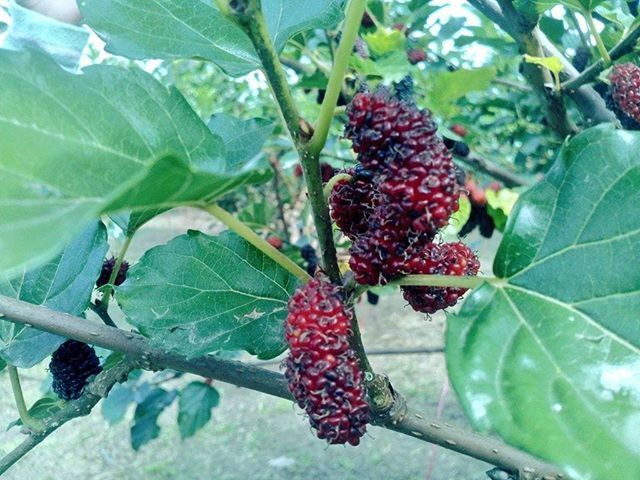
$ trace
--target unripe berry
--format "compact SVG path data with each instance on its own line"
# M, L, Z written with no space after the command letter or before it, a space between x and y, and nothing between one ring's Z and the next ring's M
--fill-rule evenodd
M407 57L409 62L413 65L427 60L427 54L423 49L419 48L415 48L407 50Z
M270 245L279 250L282 249L283 245L283 241L278 236L272 235L273 236L269 236L266 240Z

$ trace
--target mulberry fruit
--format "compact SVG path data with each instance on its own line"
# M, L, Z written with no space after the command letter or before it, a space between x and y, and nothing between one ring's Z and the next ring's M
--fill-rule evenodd
M100 275L96 282L96 287L101 287L107 284L111 276L116 263L116 258L112 256L104 261ZM115 286L120 285L126 280L126 277L130 264L124 260L121 265L118 273L114 282Z
M280 237L273 235L270 236L265 240L273 247L278 250L281 250L283 246L283 241Z
M391 147L405 157L411 154L423 151L434 142L437 127L428 111L418 109L410 102L402 101L394 97L387 89L381 88L374 93L360 92L355 95L351 103L347 106L348 122L345 129L345 136L352 141L352 147L355 152L366 154L360 158L360 162L366 169L375 171L384 166L384 159L391 156L389 151Z
M368 229L369 218L372 212L374 190L371 178L368 171L361 168L347 170L348 174L352 175L352 179L348 181L347 180L339 181L332 190L329 200L332 218L343 233L352 240L366 233Z
M640 128L640 67L632 63L624 63L614 67L610 77L611 83L609 105L619 118L624 128L636 130Z
M72 400L80 397L89 377L96 375L102 371L98 358L93 348L87 344L73 340L68 340L59 347L53 354L49 366L49 370L53 378L52 387L54 392L63 400Z
M423 49L417 48L407 50L407 57L409 62L413 65L417 64L417 63L425 61L427 58L426 52Z
M321 279L314 279L297 290L289 302L289 311L285 326L285 335L290 348L285 374L291 391L298 405L307 412L311 426L317 431L317 436L331 444L345 444L358 445L370 419L364 384L364 375L359 367L357 358L349 343L351 329L352 313L344 306L339 288Z
M404 274L453 275L476 275L480 266L479 262L475 254L463 243L448 243L440 244L432 243L408 253L408 259L404 265ZM402 287L404 297L416 311L431 314L439 310L455 305L458 299L466 292L466 288L440 287Z
M301 257L302 257L306 264L306 271L312 276L314 275L318 266L318 258L315 249L311 245L307 244L300 248Z

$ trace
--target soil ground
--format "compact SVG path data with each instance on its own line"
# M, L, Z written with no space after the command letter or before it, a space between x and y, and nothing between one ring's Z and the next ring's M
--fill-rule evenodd
M129 432L132 409L124 421L110 427L97 409L89 417L77 419L65 425L5 474L6 480L82 480L86 479L159 480L251 479L256 480L364 479L379 480L485 480L489 465L396 433L373 427L358 448L327 445L315 438L305 418L290 402L226 384L214 383L222 395L220 405L213 412L213 420L192 438L182 441L176 423L177 409L175 404L160 416L161 435L136 453L130 447ZM369 349L431 347L443 345L445 314L435 315L430 319L411 311L397 291L383 294L377 307L362 302L357 308L362 325L365 344ZM376 370L388 374L396 388L406 396L408 402L425 416L435 418L446 381L446 371L443 354L375 355L371 360ZM219 227L193 211L175 210L156 219L141 230L132 245L131 257L136 258L150 246L165 242L190 227L213 233ZM21 441L22 436L16 427L4 433L4 426L16 418L8 377L4 373L0 375L0 454L8 451ZM464 428L469 427L452 390L445 394L441 419ZM44 364L24 373L23 381L27 399L33 401L41 395L41 384L47 373ZM469 243L484 254L495 250L496 238L489 241L472 236ZM481 258L484 273L490 273L491 257ZM188 376L178 382L187 382L194 379Z

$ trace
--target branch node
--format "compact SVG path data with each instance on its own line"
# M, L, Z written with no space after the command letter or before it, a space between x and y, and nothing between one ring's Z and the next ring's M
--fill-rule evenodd
M408 409L404 397L394 390L387 376L379 374L375 374L373 380L367 383L367 388L370 408L372 415L372 425L383 426L389 424L395 425L403 421L407 414Z

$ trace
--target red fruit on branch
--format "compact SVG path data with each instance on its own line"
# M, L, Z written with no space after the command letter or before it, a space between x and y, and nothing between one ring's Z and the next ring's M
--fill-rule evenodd
M352 312L344 306L340 288L321 279L313 279L296 291L289 301L289 311L285 326L285 336L290 348L285 375L289 384L289 389L300 407L306 410L311 425L317 432L317 436L331 444L345 444L358 445L370 419L364 384L364 375L359 366L356 354L349 344L351 332Z
M332 218L343 233L352 240L366 233L368 229L369 218L373 210L373 202L374 188L370 178L365 174L357 174L355 169L351 169L346 172L352 175L352 179L339 181L332 190L329 200Z
M640 67L632 63L623 63L615 66L609 78L611 82L609 105L616 114L625 128L635 130L640 129Z
M415 48L407 50L407 58L409 62L413 65L427 60L427 54L423 49L419 48Z
M449 275L462 276L476 275L480 266L477 256L464 243L447 243L441 244L431 243L421 248L417 248L407 252L408 258L403 269L405 274ZM463 288L443 287L402 287L404 297L416 311L431 314L439 310L455 305L457 301L468 289Z

